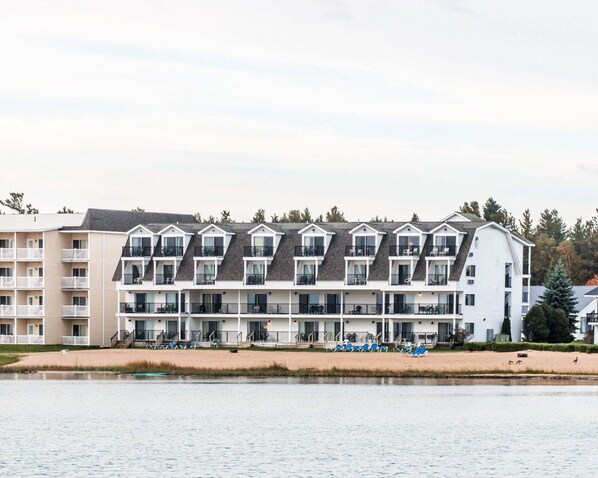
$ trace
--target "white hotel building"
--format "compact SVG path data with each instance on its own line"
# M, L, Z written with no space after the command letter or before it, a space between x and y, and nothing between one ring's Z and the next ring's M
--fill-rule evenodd
M278 224L253 224L143 223L131 228L113 278L117 291L117 325L121 343L173 340L242 344L260 342L287 344L332 342L341 340L394 342L403 339L435 344L445 342L455 328L466 328L476 341L493 340L506 316L511 317L513 339L520 337L522 319L529 305L530 260L532 243L500 226L469 214L454 213L437 222Z

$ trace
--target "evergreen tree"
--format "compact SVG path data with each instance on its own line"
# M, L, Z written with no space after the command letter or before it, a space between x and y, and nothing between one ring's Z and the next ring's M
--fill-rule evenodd
M339 210L337 206L333 206L330 211L326 213L326 222L347 222L343 213Z
M492 221L498 224L503 224L505 217L505 212L501 206L495 199L491 197L484 203L483 210L483 218L487 221Z
M313 222L313 221L312 217L308 208L306 207L303 212L302 214L301 212L300 222L308 223Z
M419 216L414 212L412 215L411 221L409 222L419 222L420 220Z
M75 211L65 206L64 207L56 213L61 214L73 214L74 212Z
M253 216L251 220L252 223L262 223L266 221L265 210L263 209L258 209Z
M218 221L222 224L228 224L236 222L232 219L230 211L224 210L222 210L221 213L220 221Z
M511 333L511 322L509 317L508 316L504 318L501 329L501 334L508 335L510 341L512 340Z
M38 214L39 210L31 205L32 204L23 205L24 197L24 193L20 193L10 192L8 198L4 200L0 200L0 205L8 208L14 211L19 214Z
M538 305L534 305L529 310L523 321L523 333L526 341L531 342L545 342L548 338L550 332L547 325L545 315L542 307Z
M559 243L566 238L567 232L566 225L556 209L548 210L550 209L546 209L541 213L536 232L539 233L543 233L555 239L556 243Z
M482 217L480 210L479 203L476 201L471 201L470 203L468 202L464 202L462 206L460 208L460 212L474 214L479 217Z
M565 313L562 309L555 309L546 304L542 304L541 306L546 318L546 323L549 330L549 334L546 340L550 343L570 343L573 339L569 327L569 322Z
M519 222L519 229L522 236L529 240L532 240L534 235L533 221L531 215L530 210L526 209L523 214L522 218Z
M562 309L565 313L569 320L569 325L570 331L576 330L576 308L577 302L570 279L567 274L563 265L563 261L559 258L553 267L548 272L544 285L546 289L544 293L540 298L540 303L548 305L556 309Z
M145 209L141 207L137 206L139 207L137 207L133 209L130 210L133 212L145 212Z

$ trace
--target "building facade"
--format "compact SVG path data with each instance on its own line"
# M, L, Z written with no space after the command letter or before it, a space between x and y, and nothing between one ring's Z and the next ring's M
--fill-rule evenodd
M469 214L454 213L437 222L282 224L254 224L140 223L127 232L127 239L113 278L117 291L117 324L120 339L141 342L169 339L209 343L215 340L231 344L254 342L289 344L334 342L345 339L353 341L415 341L433 344L446 342L457 328L467 329L475 341L492 340L500 331L505 316L511 319L513 337L521 337L522 318L529 306L531 249L532 243L500 226Z

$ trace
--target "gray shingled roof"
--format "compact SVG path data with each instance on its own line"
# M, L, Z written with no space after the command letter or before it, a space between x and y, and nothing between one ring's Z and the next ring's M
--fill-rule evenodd
M138 225L143 224L161 224L163 228L169 224L184 223L196 223L194 216L189 214L180 214L149 212L127 211L103 209L88 209L81 226L77 227L64 228L70 230L86 230L116 232L126 232Z

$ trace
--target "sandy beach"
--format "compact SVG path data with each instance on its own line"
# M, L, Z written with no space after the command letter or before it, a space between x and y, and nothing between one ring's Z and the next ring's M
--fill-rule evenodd
M67 355L56 352L35 353L22 355L20 361L4 367L35 370L48 367L56 369L62 367L66 370L78 367L123 367L133 362L146 361L155 363L166 362L177 367L215 370L260 368L278 364L292 370L306 369L327 370L334 368L343 370L388 371L399 373L403 371L429 371L453 373L459 372L508 371L524 372L541 371L546 373L565 374L571 373L584 374L598 374L598 354L588 354L536 351L527 351L528 358L517 358L517 353L477 352L436 352L420 358L413 358L397 353L320 353L277 351L262 351L241 349L235 354L223 349L190 350L106 349L102 350L70 351ZM578 356L578 363L573 362Z

